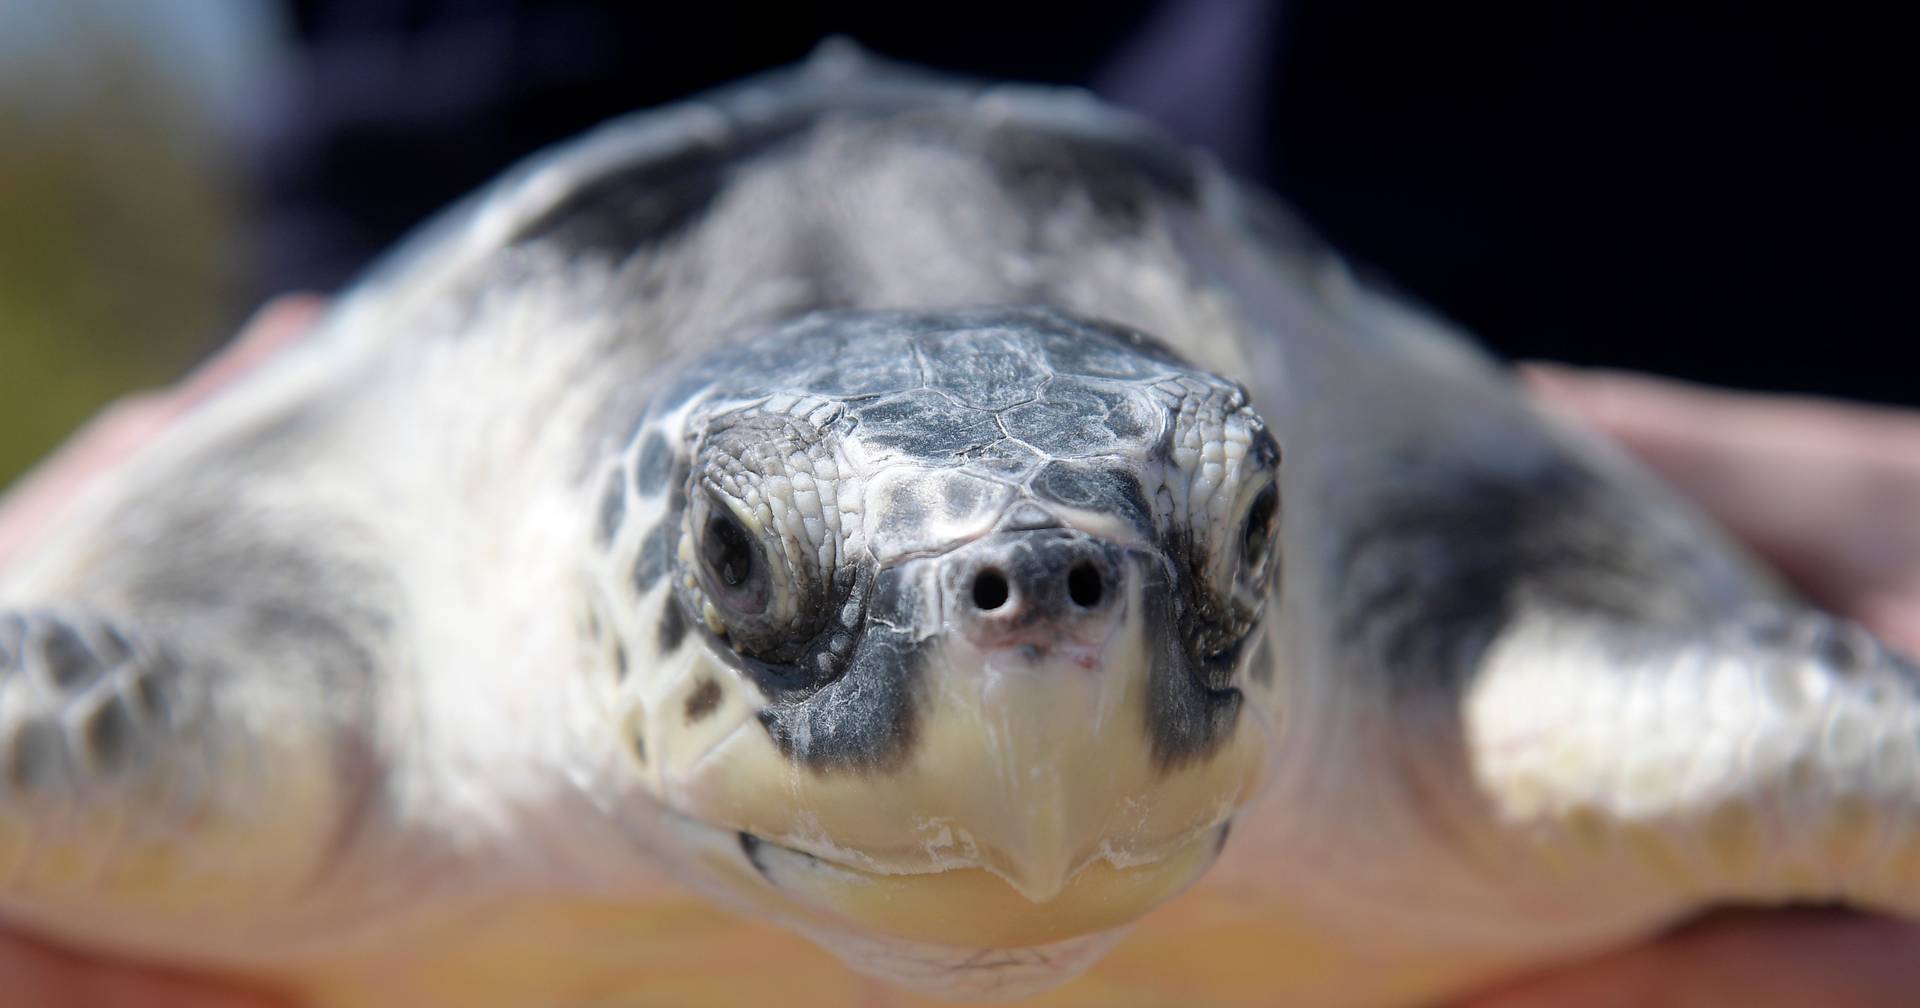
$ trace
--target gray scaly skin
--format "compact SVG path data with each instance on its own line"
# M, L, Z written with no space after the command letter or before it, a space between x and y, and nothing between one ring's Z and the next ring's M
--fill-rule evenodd
M1069 92L960 86L832 52L797 70L617 124L527 165L423 232L338 305L320 334L190 419L100 488L0 582L0 915L73 944L284 983L322 1004L629 1004L848 1001L848 981L750 924L703 933L691 894L813 939L865 974L950 998L1006 998L1059 987L1052 1004L1398 1004L1430 1001L1505 973L1643 936L1714 903L1837 899L1895 913L1920 910L1920 853L1912 828L1920 750L1914 669L1862 633L1797 604L1702 520L1624 460L1533 413L1497 368L1431 319L1357 283L1268 200L1129 118Z

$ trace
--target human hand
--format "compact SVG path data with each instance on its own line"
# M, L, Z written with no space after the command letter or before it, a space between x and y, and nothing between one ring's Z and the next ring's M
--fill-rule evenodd
M1532 393L1547 408L1612 436L1791 578L1815 603L1862 624L1907 654L1920 654L1920 413L1799 398L1737 394L1639 376L1534 366L1523 372ZM1558 969L1467 1002L1464 1008L1705 1008L1709 1006L1870 1008L1914 1004L1920 975L1920 924L1840 911L1798 909L1720 912L1647 944Z
M298 340L317 317L324 302L314 297L285 297L264 307L231 345L175 388L137 396L113 405L79 432L0 501L0 565L51 526L86 484L136 452L173 421L213 395L278 350ZM242 988L211 983L162 970L139 967L60 949L0 927L0 1001L19 1008L289 1008L287 1002Z
M1612 436L1789 577L1815 604L1858 622L1909 655L1920 655L1920 412L1808 398L1735 393L1623 373L1591 372L1535 365L1523 372L1533 393L1546 407Z
M286 1002L257 993L198 980L162 970L137 967L70 952L0 929L0 991L5 991L5 1004L22 1008L291 1008Z

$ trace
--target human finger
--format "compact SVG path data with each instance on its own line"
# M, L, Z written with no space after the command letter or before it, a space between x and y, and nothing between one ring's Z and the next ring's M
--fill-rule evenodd
M1807 910L1729 911L1711 916L1657 941L1555 970L1464 1003L1458 1008L1610 1008L1626 1004L1644 1008L1802 1008L1813 1005L1847 1008L1892 1008L1914 1004L1915 962L1920 956L1920 924L1837 911Z
M212 984L163 971L103 962L0 930L0 989L6 992L5 1003L20 1008L291 1008L290 1003L260 992Z

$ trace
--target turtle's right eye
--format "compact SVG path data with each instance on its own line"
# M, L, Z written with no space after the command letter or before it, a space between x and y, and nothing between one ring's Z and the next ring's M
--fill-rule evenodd
M735 516L724 508L716 508L709 516L702 534L700 556L717 601L737 614L756 615L766 611L770 591L768 570L759 544Z
M1250 574L1259 570L1266 558L1272 544L1275 517L1278 507L1278 495L1276 486L1269 484L1256 495L1249 507L1242 525L1240 549L1242 570Z

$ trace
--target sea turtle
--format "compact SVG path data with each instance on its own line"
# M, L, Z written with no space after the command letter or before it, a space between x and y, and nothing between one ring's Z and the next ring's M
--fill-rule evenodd
M0 582L0 910L10 922L75 944L275 982L324 1005L820 1004L1037 995L1051 1005L1422 1004L1516 969L1634 939L1716 903L1842 900L1891 912L1920 911L1916 670L1862 632L1807 607L1650 476L1523 402L1504 371L1430 316L1357 280L1271 200L1129 116L1072 91L959 83L833 49L804 66L617 123L528 163L422 232L335 306L317 334L193 415L96 490ZM797 931L885 985L847 973L791 938Z

